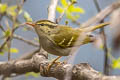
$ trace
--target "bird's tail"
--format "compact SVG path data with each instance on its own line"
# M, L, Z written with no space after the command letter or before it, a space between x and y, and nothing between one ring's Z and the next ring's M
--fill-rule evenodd
M99 25L89 27L85 27L83 30L86 32L91 32L95 30L106 26L110 24L110 22L104 22L106 23L97 24Z

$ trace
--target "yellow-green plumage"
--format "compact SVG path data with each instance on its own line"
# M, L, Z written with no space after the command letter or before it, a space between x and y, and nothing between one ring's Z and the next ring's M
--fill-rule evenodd
M59 27L57 27L58 31L56 35L51 36L52 39L55 41L55 43L59 46L63 48L68 48L68 47L72 47L79 36L79 34L81 32L81 30L73 29L74 28L68 27L68 26L59 26ZM59 27L61 27L60 29ZM63 28L62 28L63 27Z
M92 40L91 35L90 37L87 33L103 27L109 24L110 23L105 23L95 26L83 28L84 27L78 28L74 28L64 25L60 25L55 23L48 20L42 20L38 21L34 23L28 23L26 24L31 25L35 28L35 32L36 31L38 35L40 40L40 44L42 45L43 49L47 51L49 53L59 56L68 56L70 51L71 51L71 48L75 46L81 46L79 45L90 43ZM78 37L82 40L76 45L74 45L75 43L78 39Z
M90 28L91 27L83 28L76 28L78 29L74 28L64 25L59 25L55 23L48 20L39 20L41 21L37 21L36 24L39 25L44 26L40 28L43 29L44 33L45 33L50 36L51 40L57 45L62 48L66 48L73 47L75 43L78 38L78 37L83 36L81 34L82 32L86 32L86 33L97 29L98 28L102 27L106 25L108 25L108 23L99 25L98 26L94 26ZM89 36L88 35L84 35L87 36L82 40L84 41L80 41L82 42L77 45L86 44L90 42L91 42L91 40Z

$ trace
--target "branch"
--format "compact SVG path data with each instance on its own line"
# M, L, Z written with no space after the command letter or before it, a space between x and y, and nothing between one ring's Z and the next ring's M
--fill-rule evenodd
M40 72L42 76L47 77L53 77L59 79L59 80L63 80L65 76L66 72L66 70L68 70L72 72L72 76L71 80L119 80L120 78L120 76L107 76L103 75L97 71L94 70L90 65L86 63L76 64L76 65L72 67L72 65L68 64L62 63L58 65L58 63L55 63L48 72L47 69L47 68L50 63L46 58L46 54L42 54L42 52L40 53L38 53L31 58L32 59L26 60L13 60L6 62L0 62L0 75L7 75L7 77L11 76L13 73L18 75L27 73L28 72Z
M31 52L25 53L23 54L25 55L23 55L16 60L24 60L31 59L33 55L35 55L38 51L39 53L40 49L37 49Z
M111 4L111 5L107 7L95 16L85 22L80 26L85 27L87 27L94 23L99 22L109 15L111 13L114 11L116 11L114 10L120 7L120 1L119 0L115 2Z
M35 47L39 47L39 44L36 43L32 41L24 39L24 38L18 35L14 34L13 37L15 39L21 40L22 41L26 43Z
M11 18L13 19L12 22L11 34L10 34L8 42L7 40L8 53L8 60L10 60L11 56L10 50L11 46L12 38L13 40L13 35L15 31L16 23L18 21L16 21L19 14L20 9L21 10L24 3L24 0L22 0L20 4L17 5L16 15L13 17Z
M58 2L58 0L51 0L51 2L48 8L48 20L50 20L54 22L55 18L56 11L56 7Z
M109 75L110 71L109 65L108 52L107 44L105 30L104 32L104 28L101 28L100 31L101 36L103 43L104 57L104 73L105 75ZM94 0L94 3L96 7L98 12L102 11L101 10L97 0ZM103 23L105 21L103 20L102 19L100 23Z

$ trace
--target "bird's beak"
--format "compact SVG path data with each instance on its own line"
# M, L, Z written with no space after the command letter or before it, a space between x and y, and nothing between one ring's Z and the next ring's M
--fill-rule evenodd
M35 23L29 22L24 23L33 27L35 26Z

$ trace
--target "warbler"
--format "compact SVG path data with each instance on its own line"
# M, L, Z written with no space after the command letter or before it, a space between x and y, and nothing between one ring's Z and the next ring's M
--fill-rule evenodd
M30 26L34 27L35 30L39 38L40 42L41 45L44 50L51 54L59 56L68 56L71 50L71 48L77 46L75 45L74 45L78 38L78 37L82 38L81 32L82 33L86 34L85 35L84 39L78 44L76 45L79 46L84 44L91 43L93 40L93 36L92 36L89 34L88 33L100 28L104 27L105 26L110 24L109 22L103 23L96 26L88 27L73 28L69 26L65 25L60 25L48 20L38 20L40 21L32 22L26 22L27 25L32 25Z
M50 65L48 65L48 71L54 63L60 58L63 56L67 56L70 55L70 52L72 48L78 46L89 43L93 42L94 38L94 36L90 34L87 34L91 32L92 32L97 29L101 28L110 24L109 22L104 22L106 23L99 24L95 26L87 27L73 28L69 26L65 25L55 24L57 23L47 20L38 20L40 21L32 22L26 22L26 24L32 26L35 30L39 38L40 44L44 50L51 54L59 56L55 59L54 59ZM81 40L76 43L78 44L75 44L77 40ZM81 39L78 39L79 38Z

